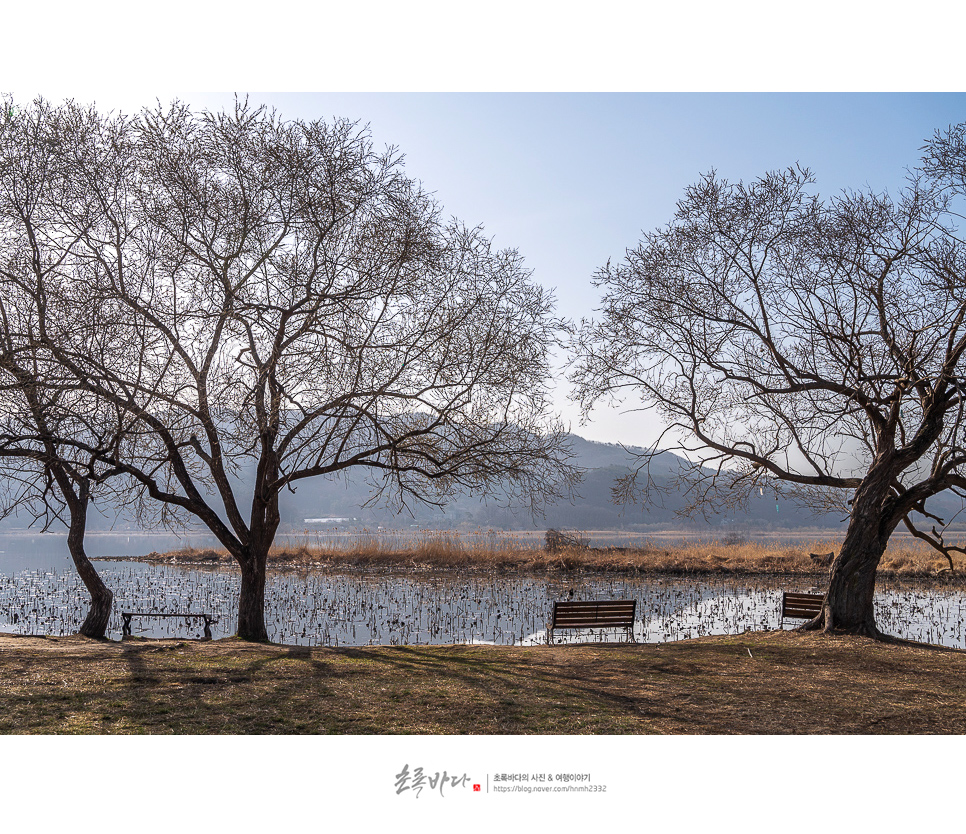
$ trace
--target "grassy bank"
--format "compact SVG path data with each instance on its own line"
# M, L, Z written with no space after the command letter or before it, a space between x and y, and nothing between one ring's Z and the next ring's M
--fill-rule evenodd
M829 569L811 556L837 552L840 545L836 540L817 540L798 547L774 543L699 541L677 546L607 547L567 546L554 551L508 535L500 537L439 533L426 535L402 547L391 539L377 536L352 540L340 545L307 544L273 548L269 556L271 568L339 570L344 569L412 569L463 570L487 572L519 572L576 571L615 573L824 575ZM909 577L935 577L949 574L949 563L921 541L898 540L889 546L878 572L880 576ZM185 548L164 553L155 552L139 558L151 562L214 566L235 564L226 550ZM957 563L955 573L959 575L963 567Z
M78 637L52 638L0 636L0 733L387 734L778 734L966 733L966 653L955 650L784 632L763 632L662 644L569 646L516 648L487 646L312 648L246 644L233 639L204 643L181 641L96 641Z

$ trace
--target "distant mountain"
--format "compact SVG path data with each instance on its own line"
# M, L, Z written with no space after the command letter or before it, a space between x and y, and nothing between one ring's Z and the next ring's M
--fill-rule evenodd
M328 524L397 527L490 527L498 529L542 529L546 528L636 530L688 526L734 529L735 525L762 528L836 527L839 517L818 517L789 505L775 512L775 505L764 499L743 515L684 521L675 513L684 503L678 495L663 496L661 505L647 507L614 505L611 492L617 479L630 473L635 465L634 453L643 449L593 441L571 434L570 438L575 463L586 470L575 503L563 502L547 507L543 517L533 518L521 508L501 506L496 497L461 495L453 496L443 510L426 507L413 507L413 516L405 512L398 515L379 507L365 508L361 507L371 496L370 488L362 480L317 478L301 483L294 494L285 494L281 510L283 523L292 528L317 528ZM658 482L667 481L679 469L682 459L670 452L664 452L651 461L650 474ZM324 519L349 519L353 521L328 521Z
M443 510L430 507L412 507L413 513L395 513L383 506L363 507L373 494L372 488L362 476L315 478L300 482L294 493L287 490L279 497L283 531L355 526L405 528L409 527L523 529L616 530L639 531L689 527L715 532L812 528L833 529L842 526L842 514L815 515L782 500L777 507L773 497L754 498L747 512L687 520L675 515L684 502L678 494L659 496L661 503L645 507L614 505L611 491L617 479L630 473L635 465L634 453L644 450L590 440L570 434L575 463L586 470L577 499L547 507L544 517L535 519L520 507L504 507L495 496L453 495ZM91 530L134 528L134 522L118 516L108 508L100 508L89 516ZM672 477L683 460L670 452L663 452L651 462L650 475L659 483ZM963 505L954 495L934 498L936 512L948 521ZM0 530L26 526L31 520L21 515L0 521ZM250 475L242 471L238 482L240 495L251 495Z

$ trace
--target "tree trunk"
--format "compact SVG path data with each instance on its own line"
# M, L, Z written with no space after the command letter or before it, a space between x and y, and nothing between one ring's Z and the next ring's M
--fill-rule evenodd
M827 633L851 634L878 638L882 636L875 623L873 600L877 567L885 550L888 539L883 539L876 535L877 530L865 531L852 523L839 555L833 562L829 584L822 612L817 618L802 626L800 630L821 630Z
M68 548L75 567L84 584L91 596L91 603L89 611L79 631L81 635L94 638L104 638L112 611L113 593L104 583L86 555L84 541L86 529L87 511L86 502L71 502L70 511L70 523L68 535Z
M265 486L277 477L278 469L277 457L273 447L273 437L267 435L263 440L263 454L257 467L252 505L249 543L237 557L242 571L237 636L242 639L259 642L269 642L264 611L267 557L280 521L277 490L272 490Z
M241 568L241 584L239 600L237 635L240 639L258 642L269 642L264 611L267 555L268 547L259 548L249 546L238 561Z
M832 562L829 584L822 611L815 619L801 626L799 630L819 630L826 633L847 634L881 638L882 634L876 627L873 603L877 568L897 522L889 513L886 508L891 473L887 466L874 466L856 494L848 530L839 554Z

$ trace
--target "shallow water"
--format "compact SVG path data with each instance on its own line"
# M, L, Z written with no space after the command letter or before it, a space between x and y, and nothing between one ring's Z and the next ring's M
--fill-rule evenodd
M66 544L66 534L59 532L19 531L21 532L0 534L0 574L10 575L25 570L45 571L50 570L62 571L73 570L73 564ZM89 558L139 556L155 551L174 550L189 546L198 548L217 546L217 541L213 536L202 533L189 533L185 534L129 532L89 533L85 539L85 549Z
M658 642L779 627L781 591L822 592L808 578L721 578L693 580L665 577L586 577L458 576L429 573L333 574L280 572L269 576L266 594L266 618L271 640L286 644L343 646L413 644L483 643L529 645L545 641L545 627L555 599L638 599L636 640ZM220 615L212 630L215 639L234 633L239 579L237 570L203 570L128 562L100 563L101 576L116 595L108 636L120 639L122 609L161 613L204 612ZM86 612L87 595L72 569L23 570L0 576L0 631L28 634L75 634ZM963 626L966 590L882 581L876 599L877 621L884 632L908 639L966 648ZM133 634L152 637L200 638L201 620L135 618ZM624 640L623 632L558 632L559 641Z

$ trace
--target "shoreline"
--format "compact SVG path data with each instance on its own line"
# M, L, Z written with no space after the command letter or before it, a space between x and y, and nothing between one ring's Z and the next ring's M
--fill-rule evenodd
M432 574L559 575L644 575L690 577L749 577L753 576L819 578L828 575L829 569L810 556L808 548L764 546L759 544L697 544L674 548L565 548L552 552L535 548L469 549L454 547L427 546L404 549L361 548L342 550L304 546L272 548L267 565L269 571ZM925 550L900 546L885 555L876 575L882 579L923 581L943 585L966 585L966 573L959 564L956 571ZM132 562L204 569L237 568L234 559L224 550L190 547L138 556L91 557L94 562Z

